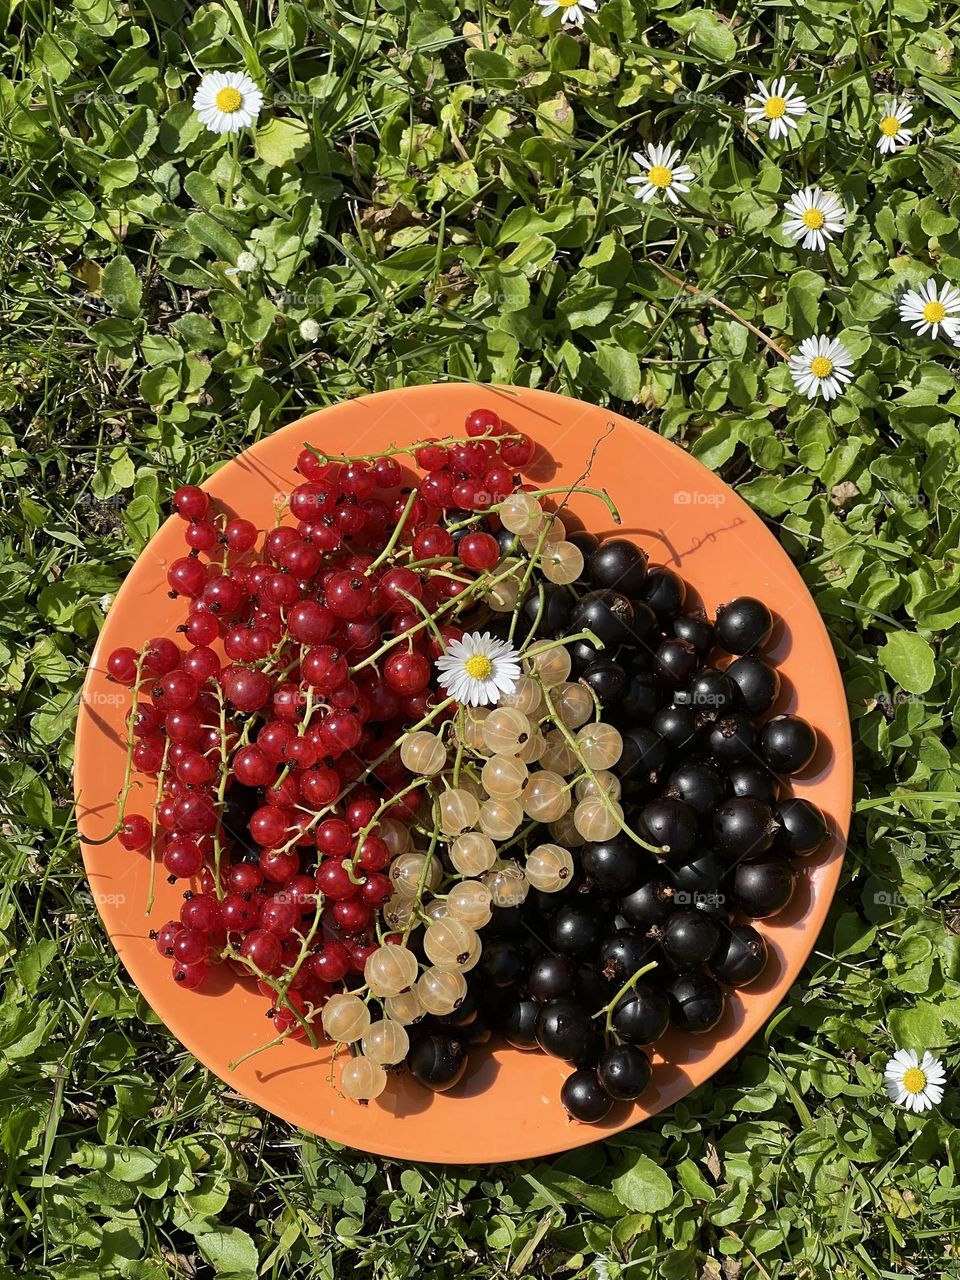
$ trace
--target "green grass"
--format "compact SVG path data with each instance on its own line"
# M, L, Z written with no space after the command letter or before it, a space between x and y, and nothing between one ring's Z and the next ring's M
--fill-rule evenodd
M661 1276L674 1280L958 1276L960 997L960 755L957 748L960 490L958 348L912 335L896 316L895 292L933 277L960 285L960 92L957 8L930 0L737 4L717 12L677 0L605 0L583 36L516 3L479 9L452 1L190 5L174 0L8 4L0 96L0 477L0 688L0 925L7 980L0 1010L3 1275L85 1277L278 1276ZM158 1025L119 967L85 889L72 823L69 774L78 693L103 606L157 525L172 484L196 479L300 413L365 391L448 378L536 385L609 405L671 438L720 472L778 531L827 620L844 673L856 738L856 812L841 890L805 971L768 1028L714 1080L645 1128L546 1162L465 1171L403 1167L292 1132L212 1080ZM260 131L233 149L199 127L189 106L200 72L246 66L267 92ZM856 361L856 381L831 408L796 397L784 362L740 321L789 349L814 332L840 336ZM885 1059L900 1044L939 1052L951 1077L943 1108L917 1120L888 1104L880 1082ZM630 193L631 152L645 139L676 141L699 175L679 212L641 207ZM797 79L812 111L784 144L743 128L742 101L755 76L784 69ZM848 228L824 255L799 250L778 230L787 197L810 182L843 196ZM880 98L891 91L911 96L919 143L884 161L874 149ZM667 281L655 264L731 308L735 316ZM245 248L259 259L249 276L225 275ZM320 324L315 344L298 336L304 318Z

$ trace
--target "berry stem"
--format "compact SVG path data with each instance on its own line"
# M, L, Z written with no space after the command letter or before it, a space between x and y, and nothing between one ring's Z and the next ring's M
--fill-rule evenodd
M657 967L657 961L651 961L634 972L618 991L609 1003L592 1015L595 1019L605 1015L605 1023L604 1027L605 1035L609 1036L612 1032L612 1018L616 1007L622 998L633 988L640 978Z

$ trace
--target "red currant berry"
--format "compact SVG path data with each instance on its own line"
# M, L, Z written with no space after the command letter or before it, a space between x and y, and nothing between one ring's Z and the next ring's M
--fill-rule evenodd
M341 789L339 776L330 768L312 768L303 773L300 780L302 798L308 804L318 809L326 806L335 800Z
M223 671L221 681L226 697L239 712L251 713L260 709L267 701L272 691L270 679L263 672L240 666L230 666Z
M287 618L289 633L298 643L309 645L321 644L328 639L334 628L334 619L329 609L315 600L303 600L291 606Z
M476 409L467 415L465 423L466 434L471 437L475 437L483 435L498 435L502 429L502 422L498 414L489 409Z
M185 485L175 491L172 498L172 505L176 514L185 520L202 520L206 514L209 506L209 499L206 493L197 486Z
M195 964L186 965L174 960L172 971L174 981L181 987L188 990L194 990L202 984L208 972L208 965L202 961Z
M184 540L191 549L203 552L210 552L218 546L219 536L217 528L209 521L190 521L184 532Z
M178 878L188 878L198 874L203 865L203 856L198 846L193 841L186 841L175 844L169 844L163 855L163 865L170 874Z
M339 495L339 488L325 479L318 481L310 481L294 488L290 496L290 509L293 516L298 520L314 523L326 515L332 514L336 507Z
M360 500L372 497L377 485L376 477L372 469L366 462L356 461L348 464L342 471L340 477L340 483L343 493Z
M361 887L360 896L362 901L375 908L380 906L392 896L393 888L392 884L388 877L380 873L371 873L366 875L364 882Z
M246 935L240 947L240 955L251 962L262 972L268 975L274 975L280 973L282 958L281 943L275 934L264 929L254 929Z
M138 771L151 775L157 774L162 765L164 749L164 739L160 733L150 735L140 740L135 744L133 752L133 763Z
M448 456L447 451L444 447L433 443L426 443L416 450L414 455L418 466L425 471L432 472L439 470L446 465Z
M213 649L203 644L192 648L185 653L183 659L183 670L192 676L200 683L219 673L221 665L219 657Z
M129 688L135 683L137 672L137 655L135 650L129 647L120 647L111 652L107 660L107 672L112 680Z
M187 750L180 758L176 765L176 775L179 781L186 786L203 786L212 781L217 772L215 765L210 759L194 750Z
M352 881L348 869L348 863L327 858L320 866L316 874L316 889L324 898L335 901L351 898L358 894L360 886Z
M253 839L260 845L264 847L275 847L282 844L287 834L287 819L283 812L274 806L264 805L254 811L248 822L248 828Z
M339 982L346 976L350 969L350 959L348 949L342 944L332 940L322 944L310 959L309 964L313 974L319 981L332 984Z
M368 579L360 574L345 572L335 572L325 584L324 595L330 612L337 618L348 620L356 619L370 610L373 602L373 593Z
M173 743L199 747L204 734L204 727L199 709L195 706L181 710L177 709L169 712L165 717L164 726L168 737ZM219 746L219 734L216 740Z
M195 930L201 934L209 935L219 932L223 927L220 904L214 895L205 893L191 895L180 908L180 921L184 928Z
M167 579L170 589L176 594L192 598L200 596L207 581L207 570L199 560L191 557L182 557L173 561L167 571Z
M390 863L390 854L386 843L378 836L372 834L367 836L359 847L358 856L358 865L365 873L378 872L384 869Z
M144 648L142 668L144 673L151 677L160 677L176 669L180 666L182 654L180 649L175 642L166 637L153 637Z
M152 840L152 831L150 822L144 816L136 814L126 815L118 837L121 846L128 851L143 851L149 848Z
M242 554L250 550L255 546L258 536L258 531L256 527L251 521L241 518L237 518L228 522L224 531L224 537L225 543L229 550L238 554Z
M259 908L252 896L252 890L229 892L220 903L221 914L224 926L231 933L244 933L253 928L259 918Z
M453 505L453 478L450 472L444 469L428 473L423 479L420 486L420 492L424 501L429 503L435 508L445 509Z
M322 693L330 693L342 685L348 678L349 670L346 660L340 650L331 645L319 645L310 649L304 657L301 666L301 677L312 687Z
M395 692L405 696L418 693L426 687L430 680L431 668L429 660L420 652L413 650L409 652L392 652L384 662L383 671L384 679Z
M334 902L332 912L333 918L337 925L348 935L361 933L371 924L376 910L358 898L351 898Z
M261 907L259 923L261 928L282 937L292 932L299 922L301 912L297 904L286 895L282 893L268 898Z
M381 489L388 489L396 487L401 483L402 475L401 467L393 457L383 456L373 461L373 471L377 485Z
M452 536L446 529L436 525L427 525L418 529L411 544L416 559L445 558L453 554L455 544Z
M333 857L344 857L352 847L353 843L352 834L348 825L342 818L328 817L317 826L316 833L316 845L321 854Z
M459 543L458 552L461 562L468 568L477 572L482 572L495 568L501 555L497 539L487 532L468 533Z
M274 883L284 884L299 871L299 857L293 850L285 851L277 849L271 849L262 851L259 861L259 865L266 879Z
M506 465L516 470L524 470L533 459L536 452L536 446L529 436L523 433L513 433L517 438L503 440L500 445L500 456Z
M205 936L196 930L185 927L178 933L173 945L174 958L186 966L196 964L206 959L209 952L209 944Z

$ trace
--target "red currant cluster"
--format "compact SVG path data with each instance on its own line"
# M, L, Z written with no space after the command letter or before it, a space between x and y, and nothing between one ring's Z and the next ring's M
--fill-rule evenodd
M400 822L418 814L425 779L407 771L399 747L412 729L445 721L454 709L433 684L434 662L463 632L452 620L480 599L482 576L501 559L494 515L471 531L475 515L520 487L516 471L530 464L535 446L486 409L468 416L465 440L423 442L411 451L426 472L417 489L404 488L404 472L392 454L338 462L305 447L296 462L302 480L289 495L290 522L261 534L251 520L225 517L196 486L183 486L172 497L189 551L166 569L170 593L187 601L187 616L178 629L188 648L163 635L108 655L109 677L133 690L127 778L121 799L118 839L125 849L158 855L171 880L199 880L199 892L188 892L179 915L156 933L156 946L173 961L173 978L187 989L201 984L211 963L225 962L245 977L254 976L275 1003L274 1026L283 1033L308 1034L306 1011L321 1009L335 984L360 973L382 935L377 914L394 890L386 871L394 855L410 847ZM132 769L158 780L153 816L126 812Z

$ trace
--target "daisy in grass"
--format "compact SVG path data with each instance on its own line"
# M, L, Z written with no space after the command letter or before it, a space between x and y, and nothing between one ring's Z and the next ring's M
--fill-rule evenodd
M805 339L800 345L799 352L789 358L789 364L794 383L798 390L812 400L819 395L828 401L841 395L845 385L852 380L852 360L846 349L839 341L823 335L818 335Z
M763 81L757 80L755 91L748 96L745 106L747 121L752 124L767 122L769 126L769 137L774 140L786 136L791 129L795 129L799 120L806 114L808 109L804 97L796 92L796 83L786 88L786 77L779 77L771 82L769 89Z
M899 303L899 317L919 335L929 334L935 340L941 327L945 336L955 343L960 342L960 291L954 286L945 282L938 286L935 281L929 280L917 290L910 290L903 295Z
M674 205L679 203L678 193L685 194L696 177L694 171L682 160L680 151L670 146L648 144L646 151L633 153L633 158L643 172L639 176L628 178L627 183L636 187L635 193L641 201L648 202L661 195Z
M254 123L258 117L263 101L263 95L254 82L245 72L216 72L204 75L196 92L193 105L203 124L214 133L229 133L236 132Z
M536 0L543 17L549 17L560 10L562 14L562 22L583 27L587 11L595 12L598 6L595 0L580 0L576 3L570 4L561 3L557 0Z
M905 127L912 115L912 109L908 103L891 97L882 106L883 113L879 122L880 137L877 143L877 149L883 154L890 154L910 143L912 136L912 130Z
M785 209L788 216L782 225L785 234L802 243L803 248L823 250L827 242L843 232L844 224L844 211L839 198L834 194L815 187L808 187L788 200Z
M928 1110L941 1102L944 1093L945 1073L941 1062L926 1050L920 1059L915 1051L899 1049L887 1063L884 1073L884 1084L889 1098L896 1104L905 1106L908 1110L918 1113Z
M470 706L483 706L496 705L504 694L510 695L516 687L521 672L518 652L509 644L496 638L489 633L465 633L462 640L450 642L444 655L437 660L438 682L445 692L462 704Z

